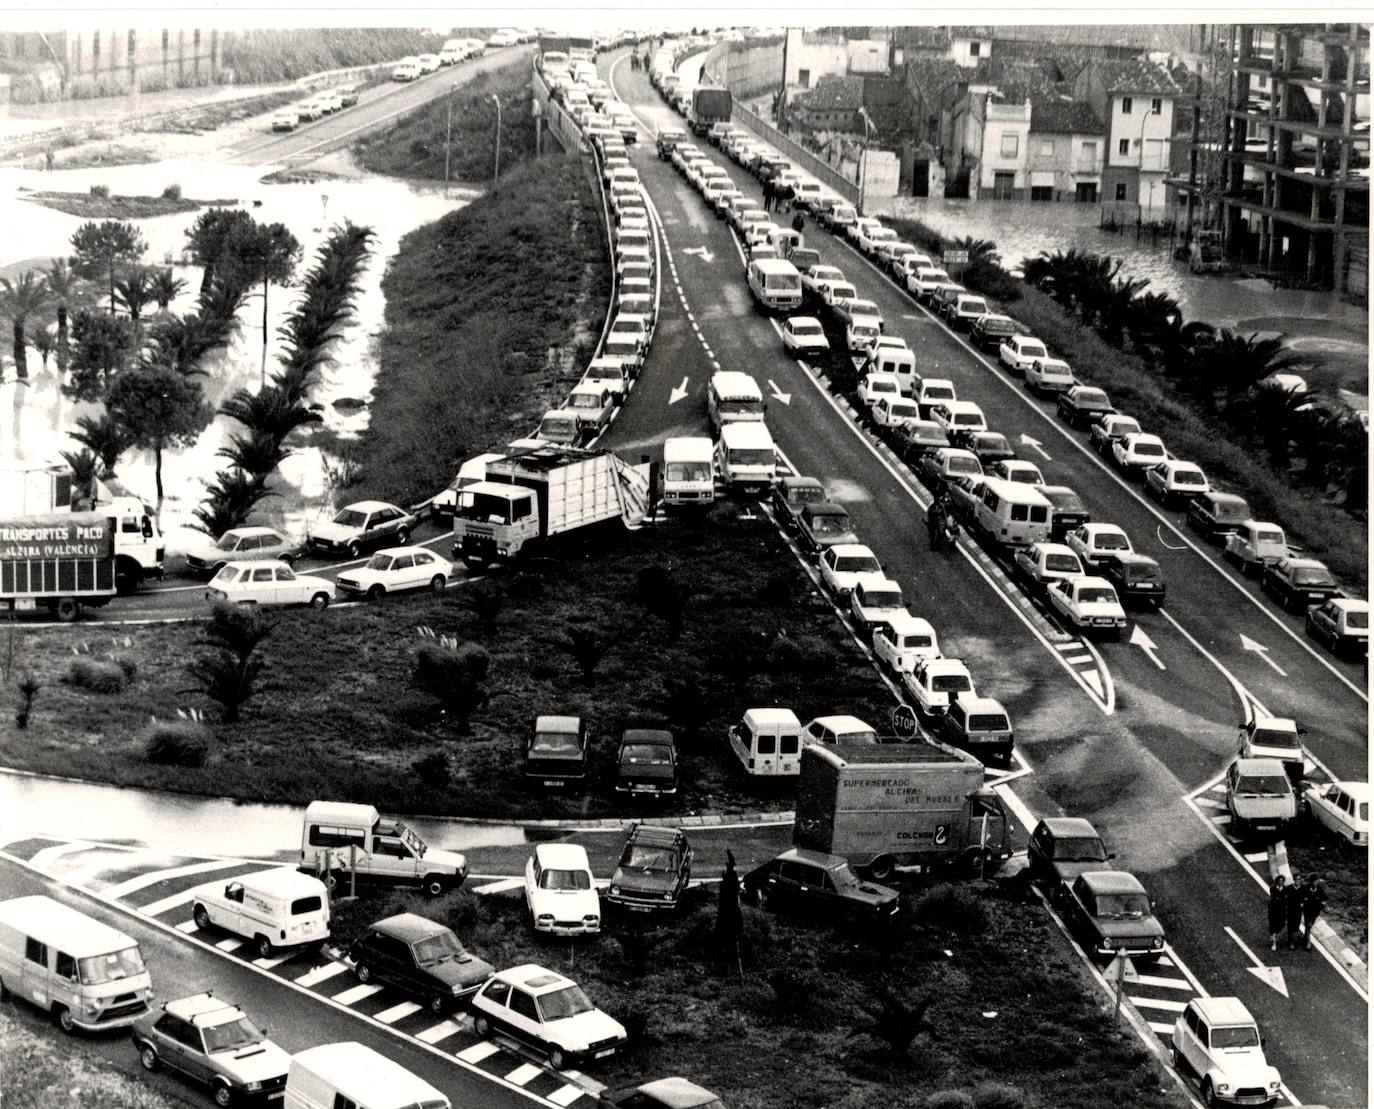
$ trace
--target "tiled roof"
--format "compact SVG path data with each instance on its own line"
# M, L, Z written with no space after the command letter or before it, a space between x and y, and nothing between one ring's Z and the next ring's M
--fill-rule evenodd
M818 81L814 89L805 95L804 109L814 111L857 111L863 104L864 86L863 77L844 75L824 75Z
M946 28L925 26L909 26L905 27L896 27L892 30L894 45L911 49L947 49L951 43L950 36Z
M1097 134L1103 132L1103 126L1088 103L1054 97L1032 97L1031 133L1056 134Z
M1138 60L1126 61L1099 61L1091 63L1109 94L1134 94L1177 95L1180 90L1164 68L1153 63Z
M940 90L948 85L964 79L966 71L947 58L918 57L908 59L906 63L908 82L916 87L927 99L932 101L937 98Z

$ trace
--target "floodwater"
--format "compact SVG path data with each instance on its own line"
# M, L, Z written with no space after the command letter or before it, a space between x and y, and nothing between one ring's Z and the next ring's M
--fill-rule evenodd
M466 203L471 194L446 198L440 191L398 180L366 176L306 184L261 184L259 178L273 166L252 167L189 158L152 164L46 172L18 169L0 170L0 224L6 228L0 266L46 265L48 259L69 254L69 238L83 220L21 199L20 188L86 193L92 184L106 184L115 195L159 195L167 185L178 184L187 198L233 200L260 222L283 222L304 246L296 287L269 289L267 373L275 369L276 331L299 294L299 283L330 228L348 219L377 233L355 303L355 314L311 396L331 430L354 435L367 426L367 407L334 408L337 399L368 401L378 368L377 338L383 324L382 276L403 235ZM61 395L54 366L43 369L37 353L29 350L30 387L17 389L9 366L0 393L0 456L56 460L61 450L76 448L67 435L81 415L99 413L100 405L77 405ZM189 528L206 484L225 463L215 453L239 425L218 416L191 448L163 452L163 527L171 552L205 540ZM298 534L317 519L328 519L333 512L323 458L316 448L303 448L283 464L275 482L282 495L262 504L266 519ZM204 386L207 401L215 406L240 387L257 388L262 374L262 302L260 292L250 296L239 314L240 329L229 347L211 354ZM199 267L181 264L186 232L198 212L133 221L147 242L146 263L170 266L188 286L171 308L178 314L193 310L201 276ZM123 457L117 471L122 482L152 504L155 494L152 453L133 451Z
M193 855L204 854L259 859L284 858L299 850L304 809L296 806L253 803L14 774L0 770L0 839L28 835L44 835L70 840L76 827L85 839ZM437 848L467 850L478 847L519 845L528 841L522 828L511 824L432 821L407 817L408 822L426 843Z

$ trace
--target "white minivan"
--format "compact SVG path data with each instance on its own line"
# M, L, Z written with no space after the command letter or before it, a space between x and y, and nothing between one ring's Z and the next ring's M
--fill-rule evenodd
M327 888L319 879L289 867L276 867L259 872L243 875L227 882L215 881L194 888L192 916L197 927L204 931L217 928L250 940L259 958L271 958L274 948L324 941L329 935L329 902Z
M389 1058L364 1045L354 1042L341 1042L310 1047L292 1056L284 1095L284 1109L442 1109L451 1109L451 1103L443 1093Z
M765 408L762 394L756 381L748 374L741 371L721 371L713 374L708 386L708 413L713 430L719 432L723 425L733 422L763 421Z
M759 495L769 491L776 478L777 457L775 445L765 423L759 422L728 422L720 428L720 437L716 445L716 465L727 487L744 495Z
M800 308L802 301L801 275L790 262L775 258L764 258L749 263L747 279L751 294L758 305L767 311L792 311Z
M714 478L712 466L713 443L707 437L671 437L664 442L663 500L666 505L708 505L714 502Z
M128 1027L149 1011L153 995L150 976L136 941L115 929L45 895L32 895L0 901L0 1002L14 994L53 1016L65 1033Z
M1052 518L1052 504L1035 486L988 476L983 482L975 511L975 520L980 530L993 541L1008 546L1027 546L1033 543L1049 541Z

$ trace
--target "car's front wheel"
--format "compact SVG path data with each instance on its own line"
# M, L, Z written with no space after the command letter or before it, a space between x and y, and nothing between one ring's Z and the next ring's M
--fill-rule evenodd
M480 1014L475 1016L474 1021L474 1028L478 1035L484 1037L488 1036L491 1031L491 1027L490 1022L486 1016Z
M561 1070L564 1066L566 1061L564 1053L561 1049L555 1047L550 1049L548 1056L548 1060L550 1067L554 1070Z
M359 962L354 969L355 975L360 983L367 984L371 982L372 978L372 972L370 966L365 963Z
M1222 1104L1217 1095L1211 1079L1204 1079L1202 1090L1203 1098L1205 1105L1211 1109L1215 1109Z
M446 1010L449 998L443 994L436 993L430 996L428 1000L427 1007L432 1014L436 1015L442 1015Z
M212 1089L212 1096L216 1105L224 1109L232 1105L234 1101L234 1095L231 1086L226 1082L219 1080L214 1083Z
M385 589L380 585L373 585L367 590L366 599L370 602L376 602L381 600L385 593Z
M351 541L346 548L349 559L356 559L360 557L362 552L361 545L356 541Z
M158 1069L160 1061L156 1051L150 1044L142 1043L139 1050L140 1063L147 1071L152 1072Z

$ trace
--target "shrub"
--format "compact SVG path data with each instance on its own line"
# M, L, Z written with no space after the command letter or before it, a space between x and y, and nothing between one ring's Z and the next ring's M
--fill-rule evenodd
M65 680L69 684L95 693L108 694L121 692L128 683L128 675L117 662L83 656L71 660Z
M111 656L111 661L121 669L126 679L131 680L137 675L138 670L138 666L135 660L126 656Z
M19 706L14 717L15 723L18 729L23 730L27 728L30 721L36 697L41 688L41 683L30 674L26 674L19 682L17 686L19 694Z
M98 185L94 184L90 186L90 195L99 198L108 198L110 195L110 190L108 186L104 185Z
M774 1015L782 1019L803 1020L815 1014L820 996L822 981L820 975L809 969L789 963L771 972L768 976L768 982L773 992L775 1001Z
M824 642L816 636L806 635L793 637L780 634L770 647L768 653L768 668L775 672L803 676L815 676L823 673L830 666L831 658Z
M652 1038L651 1025L651 1008L639 1001L633 1001L620 1007L617 1011L617 1018L626 1030L630 1051L642 1050Z
M445 712L452 716L460 733L468 732L471 716L485 706L489 697L485 683L490 663L490 655L477 644L465 643L452 646L445 643L426 642L417 649L412 672L412 685L440 701Z
M982 933L988 927L989 917L987 908L975 893L966 886L941 883L922 893L916 901L915 918L918 923L951 931L972 934Z
M443 790L450 786L452 769L450 755L440 748L418 758L412 764L412 769L419 781L421 786Z
M928 1095L922 1103L922 1109L975 1109L975 1103L973 1097L967 1092L956 1090L941 1090Z
M182 197L182 187L177 183L167 185L162 192L162 197L166 199L175 200L180 200Z
M973 1091L973 1104L976 1109L1026 1109L1028 1104L1025 1094L1017 1087L1004 1083L993 1081L985 1081L978 1084Z
M160 765L187 767L200 767L205 765L208 756L210 733L204 725L196 721L178 720L162 722L156 722L150 727L145 743L145 756L148 762Z

